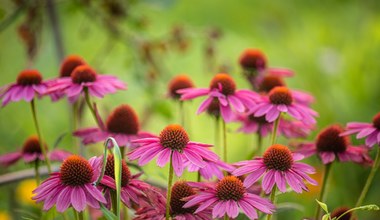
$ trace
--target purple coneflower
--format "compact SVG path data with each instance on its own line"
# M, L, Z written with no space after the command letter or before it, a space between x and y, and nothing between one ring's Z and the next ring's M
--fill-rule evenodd
M307 124L315 124L316 122L315 118L318 114L303 103L298 101L299 99L295 98L295 97L291 90L286 87L275 87L269 92L268 96L262 96L261 100L257 101L257 105L249 111L257 117L264 116L268 122L272 122L276 120L282 112L287 113L292 117L298 120L302 121Z
M123 104L114 109L112 113L108 117L104 128L94 127L81 129L74 132L74 136L81 137L84 145L105 141L109 137L113 137L116 141L120 147L131 147L131 141L136 139L148 137L152 137L153 135L146 132L140 131L139 121L136 113L130 105Z
M371 164L372 161L368 154L368 149L363 146L352 146L347 136L341 136L344 130L341 126L337 125L330 125L324 129L319 133L315 142L313 143L305 143L300 145L297 151L306 157L312 156L313 154L317 154L324 164L328 164L333 162L336 158L342 162L352 161L360 164L367 165Z
M140 201L143 200L149 201L145 193L147 190L151 190L152 186L144 182L137 179L141 174L136 175L132 175L125 161L126 160L122 160L121 183L121 190L120 197L121 195L121 200L127 207L132 208L132 204L140 205ZM116 191L114 168L114 155L108 155L107 160L105 171L103 178L100 183L99 187L103 189L105 197L109 205L111 200L111 193ZM104 159L100 156L98 159L101 161Z
M254 183L263 175L262 187L266 194L271 192L276 183L278 189L282 192L286 192L286 182L296 193L302 193L303 190L307 191L308 189L304 182L304 179L311 184L316 185L316 181L310 178L307 174L311 174L315 173L315 169L311 166L304 163L295 162L304 158L299 154L294 154L285 146L279 144L275 144L268 148L264 153L263 157L257 158L253 160L239 162L235 165L242 166L231 173L234 175L239 176L250 173L244 180L244 186L249 187Z
M243 184L241 180L234 176L226 176L216 184L217 183L211 183L205 184L205 188L201 189L200 193L189 197L190 200L182 207L187 208L192 207L198 204L198 208L194 212L198 213L212 206L212 215L213 219L223 217L225 214L231 218L236 218L239 213L239 208L251 219L258 219L257 210L271 215L275 208L274 205L267 200L257 195L247 192L247 188Z
M71 155L62 164L59 172L51 173L51 176L32 192L36 195L32 198L38 202L44 202L43 210L48 210L55 205L58 212L64 212L71 205L76 211L81 212L84 210L87 204L92 207L99 209L100 207L99 202L106 203L106 201L102 194L93 184L97 179L99 177L101 168L95 157L91 158L89 161L77 155Z
M141 166L146 164L156 156L157 156L157 165L161 167L165 166L165 164L169 162L171 154L172 156L173 167L177 176L181 176L184 168L187 161L192 164L199 167L205 167L206 164L205 160L212 161L218 160L218 156L214 153L206 148L212 146L212 145L195 142L190 141L187 133L180 125L172 124L174 125L169 125L163 129L158 137L140 139L132 141L132 143L140 144L141 146L129 153L129 159L134 160L139 159L138 164Z
M116 76L97 74L89 65L80 65L75 68L72 73L70 77L65 77L57 79L50 87L48 91L50 93L54 93L56 92L61 93L65 93L71 103L75 102L82 92L89 92L89 95L101 98L105 95L110 93L114 93L118 90L122 90L126 89L126 85L115 77Z
M194 85L191 79L186 75L181 74L176 76L169 82L168 87L168 97L173 98L171 99L179 100L181 96L181 94L176 91L182 89L193 88L194 86Z
M34 99L36 95L40 97L46 93L48 87L47 83L43 81L40 72L36 70L24 70L18 75L16 83L12 83L1 88L0 89L0 99L2 99L2 107L6 106L10 101L15 102L23 100L30 102Z
M186 208L182 206L187 202L183 200L187 198L187 197L195 195L196 191L185 181L180 180L175 183L172 188L171 192L172 192L170 200L170 215L171 219L176 220L211 220L211 212L210 208L201 211L197 213L194 213L198 206L194 206ZM135 220L161 220L165 219L165 212L166 198L162 194L158 194L153 204L141 207L136 213Z
M198 109L197 113L199 114L207 110L212 103L215 102L215 98L219 101L219 105L220 113L225 122L229 122L233 120L233 115L232 107L238 112L243 112L254 107L255 105L255 100L260 98L257 94L251 91L247 90L236 90L236 85L232 77L224 73L219 74L215 75L210 84L210 88L190 88L178 90L176 92L181 94L181 100L187 100L195 98L201 96L208 96L207 100L204 100Z
M44 161L44 157L42 153L41 146L40 144L37 136L30 136L24 143L22 149L16 152L5 154L0 156L0 165L7 166L11 165L15 163L22 158L25 163L31 163L37 161ZM61 161L62 161L66 158L72 154L68 152L61 150L53 150L47 153L50 160ZM46 144L44 145L45 149L46 149Z
M357 139L364 138L365 138L365 142L368 147L372 147L376 144L380 144L380 113L377 113L374 117L371 123L352 122L347 124L346 129L346 131L340 134L343 136L349 135L357 133L356 137Z

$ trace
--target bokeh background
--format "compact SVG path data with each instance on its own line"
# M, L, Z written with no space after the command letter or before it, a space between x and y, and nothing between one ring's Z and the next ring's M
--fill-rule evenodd
M168 80L178 73L188 73L198 87L207 87L213 74L222 71L230 73L236 80L239 88L248 88L238 65L239 54L246 48L259 48L265 53L271 67L284 67L294 70L296 75L286 81L289 87L310 92L316 97L313 107L320 114L316 130L307 138L312 141L320 129L332 123L344 124L350 121L371 121L373 116L380 110L380 5L378 1L330 1L326 0L316 1L303 0L285 1L262 1L242 0L238 1L164 0L160 1L146 0L109 0L93 1L87 0L26 1L17 0L0 2L0 85L14 82L19 72L27 68L37 68L46 79L57 77L62 57L71 54L80 55L99 72L116 75L128 84L128 90L94 100L98 103L102 116L106 117L113 108L123 103L131 104L136 110L143 124L141 129L157 133L168 123L178 123L178 105L165 97ZM334 163L326 200L330 210L343 205L350 206L354 204L369 173L370 168L348 163ZM29 103L17 102L0 109L0 154L18 150L28 136L35 133ZM74 140L70 135L72 126L68 103L64 100L53 103L47 97L37 101L37 109L44 138L50 146L64 133L60 148L73 149ZM0 219L11 217L18 219L25 215L26 210L33 209L26 192L34 181L0 185ZM314 214L318 187L311 187L310 192L299 195L292 192L279 196L278 201L285 208L277 214L277 219L300 219ZM187 115L186 120L191 139L208 143L214 143L213 119L206 115L194 115L201 98L185 104ZM255 143L254 137L236 133L237 124L229 124L228 129L229 163L244 159ZM145 168L145 178L165 184L167 168L159 169L152 163ZM377 174L364 204L380 204L380 175ZM362 212L357 213L359 219L380 220L379 212ZM31 168L21 162L15 166L0 169L0 174ZM313 177L320 181L323 168L315 157L305 161L314 165L320 171ZM86 148L87 157L101 154L101 144ZM96 125L85 107L85 115L80 127ZM49 14L51 2L58 20L53 22ZM62 43L62 51L54 34L57 30ZM281 143L287 144L289 140L280 138ZM192 179L193 175L187 175L183 178ZM353 140L357 145L363 142Z

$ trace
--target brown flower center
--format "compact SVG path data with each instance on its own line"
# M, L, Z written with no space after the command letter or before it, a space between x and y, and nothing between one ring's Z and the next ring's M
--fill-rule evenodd
M75 155L72 155L65 159L60 169L60 177L61 181L64 185L75 186L81 186L85 184L90 183L93 176L93 169L90 164L87 160L79 156Z
M266 68L266 58L262 51L261 51L258 49L247 49L241 54L239 62L242 68L252 70L261 70Z
M38 137L36 136L30 136L24 143L22 150L23 153L27 153L31 154L36 153L40 153L42 152L41 149Z
M194 87L193 83L190 78L186 75L179 75L175 77L170 81L168 88L170 96L175 99L179 99L181 95L177 93L177 90L181 89L190 88Z
M218 73L220 74L216 74L210 83L210 89L217 89L219 90L221 85L221 90L220 92L225 95L230 95L234 94L236 89L236 85L232 77L227 74L223 73Z
M228 200L233 200L238 201L243 198L244 194L246 191L241 180L238 178L234 176L227 176L220 180L216 187L217 197L221 200L227 201Z
M173 185L172 190L172 192L170 200L170 204L172 215L190 213L194 213L197 208L197 206L192 207L188 208L183 208L183 206L186 202L187 201L182 201L182 199L196 194L192 187L189 186L186 182L187 181L178 181Z
M126 160L122 160L122 164L121 181L121 185L122 187L127 186L131 178L131 173L125 161ZM112 155L108 155L107 160L107 162L105 172L104 174L114 179L115 179L114 160L114 156Z
M86 64L84 60L79 56L75 55L71 55L67 57L66 57L64 61L62 63L60 69L60 77L70 77L71 75L71 74L75 68L81 65L85 65Z
M169 125L162 130L159 136L161 145L167 148L181 152L186 146L189 141L189 138L187 133L182 126L175 124L171 124L173 125Z
M93 82L96 81L96 73L90 66L86 65L80 65L74 69L71 75L72 82L78 84L89 82Z
M264 152L263 159L264 159L264 163L268 169L272 169L276 170L285 171L289 170L292 166L294 161L291 152L286 146L278 144L275 144L270 147Z
M106 122L107 130L113 133L118 133L130 135L137 134L139 130L139 123L138 118L134 110L128 105L121 105L118 107L111 113Z
M265 124L269 123L265 118L265 116L263 116L257 117L253 115L255 114L250 114L248 117L249 120L253 122L255 122L259 124Z
M37 85L41 83L42 81L42 77L38 70L24 70L18 75L17 80L17 84L20 85L24 86L31 85Z
M290 91L287 87L274 87L269 93L269 98L272 104L281 105L279 104L289 105L293 102L293 98Z
M212 102L210 104L207 109L207 113L211 115L216 117L217 119L220 115L220 103L218 99L219 98L213 98Z
M380 129L380 112L376 114L373 119L373 124L375 128Z
M265 76L259 86L259 91L262 92L268 93L269 92L274 88L280 86L285 86L285 82L280 77L274 76L268 75L270 76Z
M316 144L317 150L320 152L332 152L336 153L343 152L345 151L349 142L348 136L342 136L344 137L339 136L343 131L342 127L338 125L331 125L320 132L317 137Z

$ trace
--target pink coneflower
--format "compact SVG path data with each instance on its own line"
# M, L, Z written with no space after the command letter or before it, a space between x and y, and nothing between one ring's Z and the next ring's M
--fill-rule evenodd
M189 162L187 162L185 166L187 166L189 172L199 172L202 177L207 180L212 179L213 176L215 176L219 179L223 179L224 175L223 171L232 172L235 168L235 167L231 165L219 160L215 161L209 161L205 160L206 165L204 167L200 167L193 164Z
M90 95L101 98L105 95L110 93L114 93L118 90L122 90L126 89L126 85L115 77L116 76L97 74L89 65L80 65L74 69L70 77L65 77L55 80L53 85L50 86L48 93L56 93L54 92L62 93L62 92L66 94L70 102L75 102L78 98L86 89Z
M242 123L241 127L237 130L240 132L247 133L245 134L257 133L264 137L270 134L273 130L273 122L266 121L265 116L256 117L252 114L243 113L236 115L236 121ZM278 134L290 138L296 138L305 137L309 134L313 127L309 125L305 125L305 124L299 121L290 120L281 118L278 129Z
M104 128L94 127L81 129L74 132L74 136L81 137L84 145L105 141L109 137L113 137L116 141L120 147L131 147L131 141L136 139L148 137L152 137L154 135L145 132L140 131L140 128L137 114L130 105L123 104L114 109L113 112L109 115Z
M298 99L294 97L294 93L286 87L274 87L270 92L268 96L262 96L261 100L257 101L257 105L249 111L257 117L264 116L265 114L265 119L269 122L273 122L279 117L280 113L288 113L292 117L298 120L302 121L306 124L315 124L316 122L315 118L318 114L314 111L302 103L298 102Z
M37 136L30 136L24 143L22 149L16 152L5 154L0 156L0 165L4 166L8 166L13 164L17 162L18 160L22 159L26 163L30 163L34 162L38 160L40 161L44 161L44 157L42 153L41 147ZM47 153L50 160L61 161L62 161L66 158L71 155L71 153L61 150L53 150ZM45 150L46 148L46 143L45 145Z
M152 186L144 182L137 179L140 175L132 175L125 161L126 160L122 160L121 183L121 190L120 197L121 195L121 200L127 207L132 208L132 205L135 204L139 205L141 200L149 201L145 193L147 190L151 190ZM107 162L105 170L104 176L100 183L101 183L100 188L102 188L104 192L104 195L109 205L111 200L111 192L115 192L116 188L115 182L114 159L114 155L109 155L107 158ZM102 161L104 159L101 157L97 158Z
M324 164L328 164L334 161L336 157L340 162L352 161L360 164L367 165L372 163L372 161L368 154L368 149L363 146L358 146L356 147L351 145L349 139L345 136L341 136L344 130L341 126L337 125L330 125L321 131L318 135L315 143L305 143L300 145L297 152L302 154L307 157L317 154Z
M212 207L212 215L213 219L223 217L225 214L231 218L236 218L239 213L239 208L251 219L258 219L257 210L271 215L275 208L273 204L266 199L262 198L257 195L247 192L247 188L243 184L241 180L234 176L226 176L216 184L212 183L205 184L205 189L201 190L199 194L189 197L190 200L183 206L185 208L192 207L199 204L199 206L194 213L198 213L207 208Z
M99 177L101 168L95 157L91 158L89 161L77 155L72 155L65 160L62 165L59 172L51 173L51 176L32 192L36 195L32 198L38 202L44 202L43 210L48 210L55 205L58 212L64 212L71 205L76 211L81 212L85 209L87 204L92 207L99 209L99 202L106 203L106 201L102 194L93 184L97 179Z
M271 192L276 183L278 189L282 192L286 192L286 182L296 193L302 193L303 190L307 191L308 189L304 182L304 179L311 184L316 185L316 181L310 178L307 174L311 174L315 173L315 169L311 166L304 163L295 162L304 158L299 154L294 154L285 146L279 144L275 144L268 148L264 153L263 157L256 158L253 160L239 162L235 165L241 166L232 173L233 175L240 176L249 173L249 174L244 181L244 187L249 187L254 183L263 175L262 187L266 194Z
M380 113L377 113L374 117L371 123L352 122L347 124L346 129L346 131L340 134L343 136L349 135L357 133L356 137L357 139L364 138L365 138L365 144L371 148L376 144L380 144Z
M172 192L170 200L170 215L171 219L176 220L211 220L211 211L209 208L204 210L197 213L194 213L198 207L196 206L185 208L182 206L187 202L183 200L187 198L187 197L195 195L196 191L185 181L180 180L175 183L172 188L171 192ZM164 195L158 193L157 198L154 198L155 202L151 205L143 206L136 212L136 216L133 220L161 220L165 219L165 206L167 201Z
M231 122L233 118L233 114L232 107L238 112L243 112L255 106L255 100L259 98L257 94L251 91L247 90L236 90L236 85L232 77L224 73L219 74L215 75L210 84L210 88L192 88L177 90L177 93L181 94L181 100L187 100L195 98L201 96L208 96L207 100L204 100L198 109L197 113L199 114L207 110L212 103L217 98L219 102L220 113L225 122Z
M179 100L181 96L182 95L178 93L177 90L189 88L193 88L194 86L194 85L191 79L186 75L181 74L176 76L169 82L168 87L168 96L173 99L178 100Z
M205 167L206 165L205 160L214 161L218 160L218 156L205 148L212 145L190 141L187 132L179 125L174 124L168 126L163 129L158 137L139 139L131 142L142 145L135 150L129 153L130 160L140 159L138 163L141 166L146 164L156 156L157 156L157 166L163 167L170 159L170 155L172 155L173 168L177 176L181 176L186 162L188 161L192 164L199 167Z
M23 100L30 102L36 97L34 96L40 97L44 95L47 90L47 83L43 81L40 72L36 70L22 70L18 76L16 83L12 83L1 88L0 89L0 99L2 99L2 107L6 106L10 101L15 102Z

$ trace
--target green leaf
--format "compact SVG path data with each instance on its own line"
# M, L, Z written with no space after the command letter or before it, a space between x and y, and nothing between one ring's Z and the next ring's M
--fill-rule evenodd
M316 199L317 202L320 206L325 212L325 213L329 213L327 205L325 203L321 202Z
M330 216L330 214L325 214L322 218L322 220L327 220L331 219Z
M116 220L118 219L116 215L115 215L110 211L101 203L100 204L100 209L103 213L105 218L108 220Z

